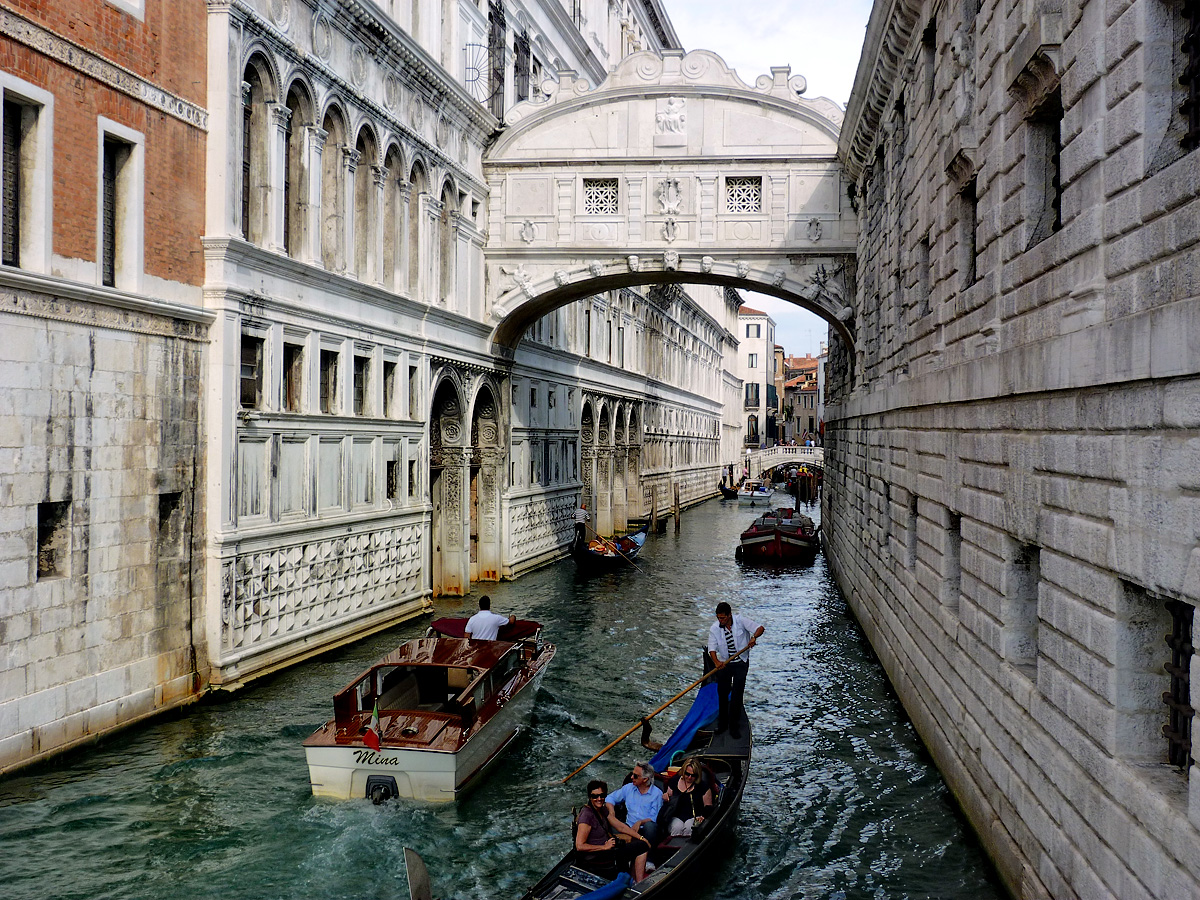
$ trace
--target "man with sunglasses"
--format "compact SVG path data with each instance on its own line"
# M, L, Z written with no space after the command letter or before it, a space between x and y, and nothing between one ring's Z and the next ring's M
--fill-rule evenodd
M619 831L645 841L649 850L657 841L657 818L663 803L663 793L654 783L655 771L648 763L640 762L633 767L630 781L606 797L606 803L610 823ZM643 852L635 861L634 882L642 880L646 872L646 856ZM626 806L626 819L623 823L616 815L615 805L623 801Z
M710 629L708 644L709 655L716 669L715 680L718 686L718 732L727 731L733 739L741 738L740 725L744 710L743 697L749 662L749 648L754 646L765 630L762 625L745 616L733 614L729 603L722 601L715 607L716 622ZM731 658L743 651L735 660Z

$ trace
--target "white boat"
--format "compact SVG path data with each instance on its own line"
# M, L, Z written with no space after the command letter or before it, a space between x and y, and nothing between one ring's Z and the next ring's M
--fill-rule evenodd
M773 492L770 486L758 481L747 480L742 483L738 490L738 505L761 506L769 506Z
M537 689L556 648L540 639L541 625L525 620L501 628L499 641L470 640L464 637L465 619L436 619L426 637L408 641L364 671L334 697L334 717L303 742L314 796L342 799L367 797L378 803L397 796L432 801L452 801L479 781L528 723Z

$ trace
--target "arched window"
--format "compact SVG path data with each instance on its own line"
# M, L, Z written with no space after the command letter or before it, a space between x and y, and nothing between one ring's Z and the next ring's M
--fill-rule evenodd
M262 246L266 233L266 211L268 206L269 186L267 172L267 82L263 73L263 62L259 59L252 59L245 69L241 97L242 102L240 180L240 232L244 239Z
M376 215L375 168L378 163L374 138L367 129L360 132L356 145L358 160L354 175L354 273L360 281L371 281L375 263Z
M758 426L758 419L756 415L750 415L747 420L747 433L746 438L748 442L758 443L759 439Z
M408 286L410 297L419 300L421 260L420 252L421 234L422 199L426 192L426 180L422 169L418 166L414 166L410 178L410 188L407 223L408 239Z
M284 194L284 218L283 229L285 253L293 257L299 256L303 251L308 230L308 160L306 152L307 129L312 125L312 107L306 94L299 86L293 86L288 92L286 104L289 114L285 143L283 184Z
M441 196L442 207L439 220L439 242L440 276L439 281L440 299L448 304L452 301L455 295L456 265L456 249L455 230L453 226L457 205L454 192L450 185L446 185Z
M345 271L344 241L344 225L345 207L344 152L346 148L345 130L341 116L335 108L326 113L322 128L327 133L322 158L321 235L321 261L325 268L331 271Z
M383 225L382 281L387 290L400 291L401 253L403 242L404 224L401 197L402 162L397 149L393 146L385 159Z

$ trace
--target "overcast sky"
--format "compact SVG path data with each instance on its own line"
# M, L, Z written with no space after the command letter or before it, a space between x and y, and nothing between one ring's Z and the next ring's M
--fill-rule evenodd
M758 76L769 74L771 66L791 66L792 75L804 75L808 86L804 97L827 97L845 107L851 91L872 4L871 0L759 0L753 3L710 0L666 0L667 11L685 50L709 49L721 56L746 83L753 86ZM765 295L743 292L748 306L768 313L776 323L776 343L781 344L789 356L816 355L821 342L827 340L828 325L821 319L785 301Z

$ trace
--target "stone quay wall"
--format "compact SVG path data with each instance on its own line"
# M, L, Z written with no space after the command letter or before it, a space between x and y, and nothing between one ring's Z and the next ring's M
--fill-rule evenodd
M204 507L203 452L199 425L200 383L207 327L203 324L0 287L0 328L6 344L0 379L6 385L0 405L0 456L6 476L0 490L0 601L0 772L40 759L194 698L206 676L208 655L204 635L204 529L196 525Z
M1188 42L1180 5L1155 2L985 3L876 5L839 149L855 189L862 229L856 271L847 273L855 344L831 347L822 522L831 568L921 735L1015 897L1156 898L1200 896L1200 772L1189 758L1195 706L1200 705L1192 613L1200 601L1200 170L1182 118L1179 80Z

